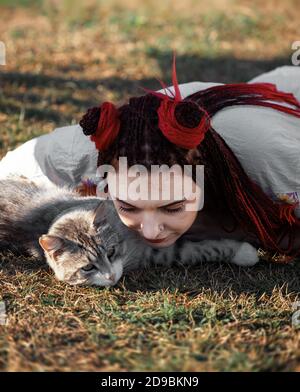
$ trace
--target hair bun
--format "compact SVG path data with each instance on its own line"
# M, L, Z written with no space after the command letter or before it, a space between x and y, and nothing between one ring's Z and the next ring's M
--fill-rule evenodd
M174 115L175 113L175 117L179 124L185 127L190 128L195 128L198 126L205 115L205 113L197 103L192 101L181 101L176 105Z
M94 107L87 110L87 111L79 122L79 124L82 128L85 135L92 135L97 131L98 123L100 118L101 112L101 108L99 107Z

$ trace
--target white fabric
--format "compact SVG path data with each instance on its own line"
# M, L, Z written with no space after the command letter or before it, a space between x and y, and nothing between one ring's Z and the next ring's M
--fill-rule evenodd
M83 133L79 124L56 128L53 132L30 140L25 143L14 150L7 153L0 163L0 179L4 179L11 175L23 175L37 183L41 183L62 185L67 184L75 187L85 178L91 178L95 177L98 152L92 142Z
M300 192L300 119L272 109L248 105L242 107L236 106L223 109L212 117L212 126L223 138L239 159L247 174L262 187L265 192L276 195L280 193L293 192ZM97 153L94 144L83 134L80 125L75 125L57 128L51 133L30 140L6 155L0 162L0 180L11 174L21 174L37 182L47 183L78 185L84 177L95 178L96 173ZM268 82L276 84L279 89L288 92L293 92L300 101L300 68L293 66L283 66L261 75L248 82ZM181 93L184 98L195 92L221 83L192 82L179 85ZM170 90L174 91L174 87L170 86Z
M248 83L258 83L262 82L275 83L278 89L279 90L287 92L291 92L295 95L298 100L300 100L300 66L281 66L270 71L266 73L260 75L250 80Z
M238 158L248 175L262 187L265 192L276 194L295 192L300 192L300 119L285 113L269 108L248 105L225 108L214 115L212 125L215 129L224 139ZM275 84L280 91L291 92L300 100L300 67L284 66L250 80L249 83L267 82Z

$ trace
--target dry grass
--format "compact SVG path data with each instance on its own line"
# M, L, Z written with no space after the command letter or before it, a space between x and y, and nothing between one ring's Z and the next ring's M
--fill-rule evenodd
M1 327L0 369L5 370L108 370L177 370L196 371L211 370L244 371L297 370L299 358L299 332L292 325L292 303L296 301L300 286L300 265L279 266L262 263L253 268L240 268L235 266L218 264L204 265L191 269L182 268L145 270L132 273L125 277L114 289L80 288L58 283L48 269L29 259L22 260L3 255L1 265L1 295L7 306L7 325Z
M286 266L271 265L263 262L251 269L219 264L201 265L195 269L157 269L150 271L140 271L127 276L114 289L74 288L57 282L48 268L32 260L3 255L0 259L0 296L7 306L7 324L0 327L0 370L209 370L250 371L299 370L299 329L292 326L293 303L299 298L300 263ZM159 88L154 76L170 82L172 49L176 49L179 83L196 80L229 82L244 81L278 65L290 64L291 43L299 39L297 1L225 1L145 1L129 0L123 1L27 1L31 7L11 8L16 1L0 1L0 40L5 42L7 50L7 65L0 68L0 158L8 150L39 134L46 133L58 126L76 123L86 108L106 99L121 102L129 96L142 93L138 86Z

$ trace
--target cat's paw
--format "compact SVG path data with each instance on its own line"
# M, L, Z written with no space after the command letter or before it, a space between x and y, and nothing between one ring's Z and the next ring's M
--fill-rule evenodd
M237 265L244 266L252 266L256 264L259 260L258 253L257 255L257 250L255 247L248 243L243 243L239 248L236 253L231 262Z

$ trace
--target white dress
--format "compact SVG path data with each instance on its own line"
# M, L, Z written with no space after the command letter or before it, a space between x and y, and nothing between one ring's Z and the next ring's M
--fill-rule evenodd
M214 129L220 134L236 155L249 177L260 185L262 189L272 197L287 201L294 201L300 199L300 119L288 114L280 112L270 108L248 105L246 106L233 106L222 109L213 116L211 122ZM57 128L53 132L30 140L14 150L7 153L5 157L0 161L0 179L6 178L12 174L20 174L37 182L62 185L66 184L76 187L85 179L96 179L97 150L88 137L84 135L79 124ZM283 66L252 79L247 83L262 82L275 83L279 90L293 93L300 102L300 67L292 66ZM195 92L222 83L206 83L197 81L179 85L182 97L185 97ZM296 214L300 214L300 206Z

